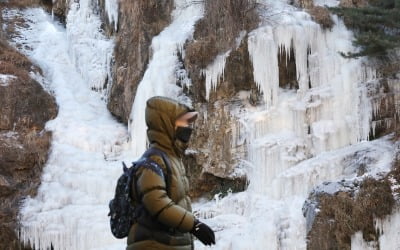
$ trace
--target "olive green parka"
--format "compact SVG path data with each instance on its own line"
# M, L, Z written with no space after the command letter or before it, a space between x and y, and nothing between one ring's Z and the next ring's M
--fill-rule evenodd
M193 227L195 218L192 213L191 202L188 195L189 185L182 159L183 153L187 146L182 141L175 139L175 121L181 115L193 110L183 104L169 98L157 96L149 99L147 102L145 114L147 127L147 136L150 143L150 147L156 147L166 153L170 161L171 169L171 175L167 177L170 181L169 196L167 193L165 180L159 175L150 169L142 167L137 170L136 175L136 187L134 182L133 187L139 195L139 203L144 206L139 215L138 222L131 227L127 240L127 250L145 250L149 249L166 250L189 250L193 249L193 240L192 236L189 232ZM154 154L151 159L157 162L163 169L164 174L167 175L167 170L162 158Z

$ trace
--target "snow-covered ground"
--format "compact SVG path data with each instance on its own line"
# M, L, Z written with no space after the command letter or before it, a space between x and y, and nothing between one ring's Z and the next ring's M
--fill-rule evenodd
M394 148L388 138L367 142L373 108L366 95L365 82L374 81L374 71L363 66L361 60L342 58L338 52L355 51L351 43L353 36L339 19L333 16L335 25L331 31L323 31L306 13L288 5L283 1L265 2L269 11L280 13L271 17L248 35L249 51L254 68L254 79L264 95L264 106L250 107L238 118L244 128L239 137L247 139L249 173L250 185L247 191L194 204L195 213L216 230L217 244L211 248L224 250L233 249L306 249L305 233L306 225L301 209L309 191L324 181L358 178L356 165L361 161L368 160L367 175L374 175L389 168ZM172 23L152 40L152 57L138 89L133 106L129 131L111 117L106 107L109 84L103 89L106 79L110 79L110 64L114 43L100 32L100 18L93 11L89 0L81 0L80 4L72 3L67 19L66 29L52 20L50 15L38 8L21 11L7 11L4 16L8 19L19 16L27 20L27 25L18 28L20 35L11 42L21 45L22 51L44 70L43 85L54 93L59 107L59 113L56 119L47 123L47 129L53 131L52 150L42 176L42 182L37 196L26 199L20 212L23 239L43 249L49 248L51 244L56 249L124 249L126 240L116 240L110 233L107 216L109 199L113 196L115 181L121 172L120 161L130 162L144 151L145 143L144 107L146 99L154 95L165 95L182 99L181 90L174 84L178 67L177 52L186 40L192 37L194 23L203 15L202 4L189 5L185 0L176 0ZM297 73L300 89L296 91L279 89L277 53L282 48L289 49L294 46ZM225 59L229 52L225 52L204 70L207 94L217 87L219 76L223 74ZM118 23L117 4L110 0L106 4L110 22ZM359 235L354 235L353 249L364 246ZM196 249L209 249L196 240ZM382 228L388 228L389 219L382 222ZM388 238L397 233L386 229ZM319 1L333 6L337 1Z

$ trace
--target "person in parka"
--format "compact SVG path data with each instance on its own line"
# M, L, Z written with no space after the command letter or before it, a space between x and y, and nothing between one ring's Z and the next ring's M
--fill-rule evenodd
M215 236L213 230L192 215L191 201L188 195L189 185L182 159L192 131L192 125L198 114L187 106L167 97L156 96L147 100L145 114L145 118L147 126L147 137L151 147L155 147L163 151L169 159L171 171L169 178L170 185L168 194L165 180L151 169L139 167L136 173L136 185L132 188L137 190L139 201L143 208L138 214L137 223L132 224L127 240L127 250L145 250L149 249L166 250L190 250L194 249L192 233L205 245L215 244ZM165 163L159 155L153 155L149 157L161 166L164 174L168 175Z

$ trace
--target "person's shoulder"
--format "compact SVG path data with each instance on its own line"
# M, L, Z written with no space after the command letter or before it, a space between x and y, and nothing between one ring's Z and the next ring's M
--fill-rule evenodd
M149 156L148 156L147 160L143 160L143 161L137 163L136 176L143 174L143 171L148 170L161 174L161 170L164 175L168 173L167 170L166 164L164 162L162 157L156 154L154 154Z
M167 173L166 165L162 157L156 154L154 154L149 157L153 162L154 162L161 168L164 173Z

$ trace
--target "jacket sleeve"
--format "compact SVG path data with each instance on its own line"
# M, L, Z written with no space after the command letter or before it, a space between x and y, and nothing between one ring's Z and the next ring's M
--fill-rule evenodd
M174 203L167 194L166 189L166 184L164 179L154 171L143 166L137 174L137 190L143 204L149 213L153 216L160 222L172 228L175 228L182 232L189 232L193 227L195 218L193 214L182 207Z

